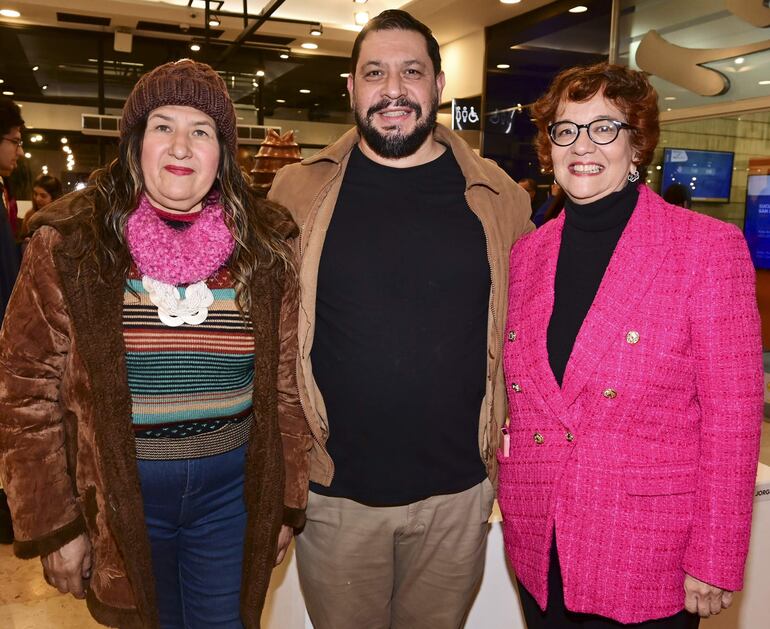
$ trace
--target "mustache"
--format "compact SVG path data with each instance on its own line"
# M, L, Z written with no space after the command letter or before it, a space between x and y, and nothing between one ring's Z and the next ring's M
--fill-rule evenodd
M371 119L373 115L381 111L390 107L407 107L413 110L417 119L422 118L422 109L419 103L412 101L405 97L401 97L395 100L384 98L372 106L367 111L367 118Z

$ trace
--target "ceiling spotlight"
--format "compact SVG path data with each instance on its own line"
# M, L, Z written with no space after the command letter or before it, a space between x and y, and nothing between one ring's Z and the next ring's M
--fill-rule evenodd
M349 72L344 72L346 73L341 73L340 76L342 78L347 78L351 75L350 74Z
M670 101L676 100L676 97L672 96L666 96L663 100Z
M588 11L588 7L587 7L583 5L577 5L568 10L570 11L568 12L576 14L581 13Z
M301 44L302 49L314 50L318 48L318 44L310 42L305 42Z
M359 11L354 13L354 20L356 25L363 26L368 22L369 18L369 11Z
M9 9L0 9L0 16L11 18L17 18L21 16L20 12L15 10Z
M220 19L216 16L211 16L208 23L210 27L217 27L221 25Z
M72 149L68 146L66 146L66 145L62 147L62 149L65 153L70 154L72 153Z
M37 138L37 136L32 136L28 139L30 139L30 142L35 143L38 141Z
M48 89L48 85L46 84L42 85L41 88L42 90L46 90Z
M310 33L311 36L321 36L323 31L322 32L322 27L323 26L319 25L311 28Z
M360 4L364 4L369 0L352 0L354 1L354 3Z
M24 155L26 159L30 159L32 157L31 154L32 153L26 152Z
M4 79L0 79L0 84L3 84L4 83Z
M281 59L289 59L289 55L285 53L282 53L280 56Z
M510 68L510 64L502 63L501 64L497 64L496 67L498 69L508 69Z
M190 43L189 49L193 52L197 52L201 50L201 46L200 45L196 43L192 43L191 45Z
M8 96L14 96L14 92L9 90L6 90L2 92L3 95Z
M42 174L48 175L48 167L47 165L43 165L41 168Z
M312 92L308 89L300 89L299 92L303 94L309 94Z
M760 85L770 85L770 80L761 80L757 83Z
M501 0L499 1L503 4L516 4L520 2L522 0Z
M744 63L745 62L745 58L743 57L738 57L734 59L734 63L739 65Z
M263 77L265 76L265 72L263 70L259 70L256 72L256 76L259 77Z
M68 143L68 139L66 137L62 137L60 140L62 144L66 144Z
M285 99L276 99L275 103L284 104L286 102Z
M36 65L32 67L32 71L35 72L39 70L39 66L37 65Z

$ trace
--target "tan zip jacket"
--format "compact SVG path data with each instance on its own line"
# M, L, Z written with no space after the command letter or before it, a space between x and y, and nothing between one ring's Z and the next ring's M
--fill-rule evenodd
M311 456L310 480L326 485L330 484L335 468L325 446L329 433L329 423L322 395L314 379L310 356L314 338L317 277L322 249L351 151L359 140L357 129L351 129L336 142L312 157L280 169L267 198L288 208L300 228L300 307L298 328L299 346L297 376L300 398L315 441ZM499 430L505 420L506 398L501 357L508 292L508 263L511 246L522 235L533 229L529 195L492 161L480 158L458 135L438 124L433 137L451 150L466 180L465 199L482 224L486 237L491 279L488 327L487 381L485 394L480 411L478 439L480 453L492 481L496 479L496 453Z

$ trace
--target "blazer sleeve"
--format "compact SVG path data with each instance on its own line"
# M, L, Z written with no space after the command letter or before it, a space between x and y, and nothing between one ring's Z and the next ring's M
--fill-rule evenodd
M280 325L280 348L277 385L278 389L278 417L282 440L285 472L284 505L283 523L297 529L304 525L309 481L309 456L312 445L312 437L300 401L297 380L298 342L297 328L299 302L297 283L286 280L282 301Z
M744 238L735 226L722 227L716 242L711 242L699 268L692 300L691 332L692 348L696 361L696 391L700 412L700 451L693 523L683 562L685 572L709 584L731 591L742 589L744 566L748 551L763 408L763 374L760 324L755 293L755 274Z
M0 335L0 468L14 523L14 553L23 558L49 554L85 531L85 522L75 495L74 484L69 471L65 449L64 411L60 402L60 387L71 344L70 323L51 250L59 237L53 229L47 228L39 231L32 239L26 251L18 279L10 300Z

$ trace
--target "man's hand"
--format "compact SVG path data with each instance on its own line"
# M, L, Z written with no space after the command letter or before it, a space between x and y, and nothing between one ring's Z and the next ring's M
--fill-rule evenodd
M46 580L49 584L55 587L62 593L72 593L75 597L80 599L85 598L85 589L84 579L90 578L91 564L91 546L87 535L83 533L57 550L41 558Z
M685 608L692 613L696 613L703 618L718 614L724 608L729 607L733 599L733 592L723 590L719 588L708 584L689 575L685 575L684 587L686 595L685 600Z
M276 566L280 564L283 560L293 536L293 528L286 525L282 525L278 538L277 553L275 563Z

